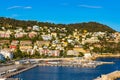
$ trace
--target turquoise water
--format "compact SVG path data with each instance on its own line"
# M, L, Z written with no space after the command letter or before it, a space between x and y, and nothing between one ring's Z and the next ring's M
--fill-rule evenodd
M114 64L109 64L98 66L95 68L82 68L66 67L51 67L43 66L37 67L32 69L19 74L15 76L12 77L17 78L22 78L24 80L92 80L101 75L102 74L106 74L112 72L116 70L120 70L120 58L100 58L96 60L101 61L107 61L111 62L112 61L116 63Z

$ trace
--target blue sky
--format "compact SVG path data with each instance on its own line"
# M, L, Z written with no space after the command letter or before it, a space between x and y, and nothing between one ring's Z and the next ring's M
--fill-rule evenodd
M68 24L69 23L77 23L93 21L108 25L109 26L118 31L120 31L120 0L0 0L0 16L3 17L9 17L22 20L36 20L45 22L62 23Z

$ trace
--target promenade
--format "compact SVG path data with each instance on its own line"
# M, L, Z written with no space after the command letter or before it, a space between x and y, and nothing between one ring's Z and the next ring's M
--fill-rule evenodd
M21 67L21 65L11 65L7 66L4 66L0 67L0 73L3 72L16 68Z
M4 70L5 74L0 76L1 80L2 78L8 78L8 79L17 74L24 72L24 71L27 71L27 70L31 69L37 66L37 65L12 65L12 66L7 66L7 68L6 67L2 67L2 69L0 68L1 70L0 71L3 72ZM13 72L8 72L8 70L10 70L10 69L17 69L16 71L13 71ZM3 69L3 70L2 70Z

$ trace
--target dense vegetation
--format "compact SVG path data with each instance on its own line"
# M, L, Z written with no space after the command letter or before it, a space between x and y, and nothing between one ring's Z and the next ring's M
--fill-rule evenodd
M57 24L45 22L30 21L28 20L29 21L19 20L9 18L1 17L0 18L0 28L3 27L5 27L7 29L16 29L18 27L23 27L21 28L25 29L29 26L32 27L33 25L37 25L41 27L45 26L52 27L66 27L69 31L70 32L74 29L76 28L82 31L83 30L87 30L89 32L96 32L100 31L105 32L106 31L110 32L114 32L116 31L106 25L101 24L96 22L80 23L70 24Z

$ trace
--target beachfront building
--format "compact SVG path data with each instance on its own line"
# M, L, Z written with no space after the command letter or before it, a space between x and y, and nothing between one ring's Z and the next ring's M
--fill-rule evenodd
M92 57L91 53L85 53L84 56L85 59L88 59Z
M48 55L51 56L55 56L53 57L58 56L59 56L60 52L60 50L49 50L48 54L49 53Z
M60 55L60 50L50 50L46 48L42 48L40 49L39 47L38 52L41 54L39 55L43 55L54 56L55 57Z
M42 49L44 48L39 48L38 53L39 51L40 55L48 55L49 51L49 49L44 49L46 48Z
M12 59L13 57L13 53L8 49L2 49L4 50L0 50L0 54L1 54L6 58Z
M35 54L35 49L28 49L27 52L27 54L31 55Z

